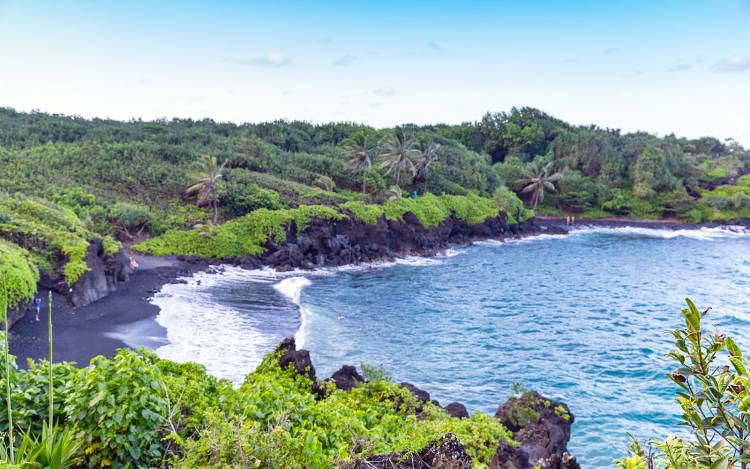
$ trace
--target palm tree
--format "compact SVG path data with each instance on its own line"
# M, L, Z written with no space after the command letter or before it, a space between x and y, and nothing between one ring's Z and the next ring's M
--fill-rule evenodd
M350 158L348 164L353 175L356 176L362 173L362 193L366 193L366 179L364 173L368 172L372 169L371 154L374 148L367 145L367 139L364 133L357 133L352 137L351 142L345 147Z
M527 167L525 171L525 177L516 181L517 186L522 188L521 193L532 193L531 198L533 202L532 209L536 209L539 202L543 201L545 190L556 191L554 183L562 178L561 172L550 173L553 167L553 162L548 163L542 167L536 162L532 162Z
M418 174L424 179L424 187L423 192L427 192L428 174L429 168L431 164L438 160L437 150L440 148L440 144L432 143L422 143L418 151L417 164Z
M195 182L185 191L187 195L196 195L196 202L198 206L203 207L208 206L212 208L213 212L213 224L216 224L218 220L218 203L217 188L218 180L222 178L223 171L228 161L224 161L220 166L215 157L208 155L203 155L199 161L199 171L191 175Z
M418 172L412 159L416 156L416 152L413 148L414 144L414 137L405 133L402 127L397 126L390 138L385 141L383 148L381 168L388 168L385 174L395 173L395 185L400 188L400 177L402 170L408 169L411 173L413 177Z

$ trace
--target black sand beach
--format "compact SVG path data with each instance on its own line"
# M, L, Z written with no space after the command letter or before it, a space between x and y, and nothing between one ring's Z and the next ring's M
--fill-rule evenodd
M147 300L165 284L205 268L205 263L190 263L171 258L160 258L149 256L135 256L140 266L127 283L121 283L116 291L97 301L81 308L72 308L61 295L53 295L54 361L72 361L82 365L88 364L89 360L98 355L110 356L119 348L127 347L136 348L140 347L155 348L166 342L166 330L155 321L159 309ZM43 302L39 323L35 321L33 310L29 311L10 331L10 352L16 356L19 366L26 367L27 359L43 359L47 357L48 344L46 315L47 307L47 292L39 292Z

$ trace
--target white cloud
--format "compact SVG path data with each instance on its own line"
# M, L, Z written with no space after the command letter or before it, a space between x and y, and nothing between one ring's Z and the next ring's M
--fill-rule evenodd
M396 95L397 91L394 89L390 87L384 87L373 90L373 94L385 97L391 97Z
M351 65L359 59L355 56L350 54L346 54L338 58L331 63L332 65L337 66L347 66Z
M251 65L267 67L284 67L292 64L291 60L287 56L275 51L268 51L265 55L256 57L236 59L233 62L240 65Z
M442 48L441 44L434 42L429 42L427 45L427 47L436 51L442 51L443 48Z
M714 70L720 72L740 72L750 70L750 57L725 57L718 60L714 66Z

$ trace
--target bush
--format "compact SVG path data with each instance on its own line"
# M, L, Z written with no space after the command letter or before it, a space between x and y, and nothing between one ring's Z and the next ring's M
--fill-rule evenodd
M8 302L8 307L13 307L22 302L31 301L34 297L39 279L39 272L27 251L14 244L5 241L0 239L0 282L6 292L0 290L0 294L7 294Z
M127 466L146 467L159 460L163 453L159 433L167 415L167 407L161 382L162 378L153 356L122 349L111 360L100 356L92 360L92 365L82 371L66 401L65 410L69 422L74 424L83 433L87 462L92 466L109 466L117 468Z
M233 217L244 215L252 211L260 208L264 208L273 210L282 208L282 203L278 192L270 189L265 189L252 182L252 177L249 176L249 172L242 170L230 170L226 176L225 180L220 184L218 193L221 207L226 214Z
M614 189L609 193L609 198L602 203L602 209L617 215L626 215L630 213L633 208L633 201L631 193L623 189Z
M86 229L81 221L72 210L45 200L18 195L11 197L0 193L0 238L5 238L29 251L36 266L45 270L52 274L60 258L66 259L63 270L67 284L73 285L88 268L85 262L85 258L89 243L96 235Z
M523 203L516 194L505 186L500 186L494 193L493 198L500 210L506 214L509 224L515 224L523 222L533 217L535 212L526 208Z
M146 206L124 202L119 202L110 208L109 218L114 223L129 237L132 236L131 232L135 230L142 230L147 227L151 222L151 216L150 209Z
M750 436L747 431L750 417L747 412L750 401L750 364L732 339L721 333L707 334L701 324L709 310L701 311L688 299L687 308L682 311L686 327L673 331L676 349L668 354L675 362L676 369L667 376L680 388L676 399L682 409L681 424L689 433L689 439L671 436L664 441L650 442L656 451L646 453L637 441L633 441L629 456L616 462L617 467L628 469L654 468L661 469L693 468L698 469L721 468L742 468L747 465L746 448L750 446Z
M378 219L384 215L383 207L379 205L368 204L357 201L350 201L339 205L340 208L347 210L351 213L354 219L361 220L368 224L373 224L377 223Z
M248 375L240 389L240 412L227 415L221 412L214 413L199 439L186 441L184 457L175 463L176 467L329 467L358 458L403 451L416 451L448 432L456 434L480 468L488 466L500 439L510 442L510 436L497 419L478 413L468 419L452 419L441 409L430 403L423 406L424 419L417 419L415 413L419 404L411 392L382 378L359 386L348 392L329 388L324 399L319 399L312 391L312 382L305 376L298 375L292 367L282 370L278 364L278 355L274 353L266 356L256 371Z

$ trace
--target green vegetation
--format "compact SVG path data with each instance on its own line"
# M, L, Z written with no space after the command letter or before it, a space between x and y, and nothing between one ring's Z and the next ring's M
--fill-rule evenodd
M434 404L420 402L407 390L387 380L382 371L366 373L370 381L348 392L336 389L329 383L324 383L323 399L313 391L313 383L290 367L281 370L278 352L269 354L238 390L228 382L209 376L202 366L161 360L151 353L121 350L111 359L98 357L86 368L78 369L68 364L57 364L47 369L53 380L41 378L41 367L34 364L27 370L17 370L11 356L1 380L11 391L14 398L8 414L16 427L10 426L7 419L0 421L3 428L24 428L24 437L13 444L5 437L0 446L15 449L15 463L40 463L40 444L65 454L65 463L53 467L68 467L74 462L91 467L318 467L328 467L377 454L418 451L447 433L455 433L479 467L488 467L499 440L511 442L510 433L495 418L479 413L467 419L454 419ZM37 427L54 384L56 400L54 417L58 425L52 434L46 422L41 429ZM0 462L10 463L14 458L0 451ZM420 419L415 415L421 407Z
M743 355L733 340L722 333L707 334L701 323L710 310L701 311L688 299L687 308L682 311L686 327L672 332L675 340L676 349L668 355L675 360L677 369L668 376L679 388L676 399L682 410L681 425L689 431L689 438L670 437L663 441L651 441L652 451L647 451L634 439L628 456L616 462L617 467L625 469L740 468L745 469L750 461L748 450L750 446L750 363Z
M400 126L389 130L348 123L313 124L283 121L238 125L207 120L131 121L94 120L0 109L0 237L28 251L35 266L72 284L87 270L84 260L89 239L103 237L107 254L116 252L115 240L128 244L163 235L140 246L155 253L181 252L226 257L261 252L267 235L282 240L285 228L304 206L324 206L373 224L381 215L396 221L411 211L427 228L452 215L472 223L500 210L513 222L521 222L533 215L514 201L513 192L539 213L562 216L572 213L582 218L615 216L656 219L670 216L693 222L724 221L750 217L750 197L746 174L750 172L750 153L735 142L705 138L689 140L670 135L661 138L644 133L622 134L617 130L567 124L536 109L524 108L485 115L481 120L454 125ZM469 206L492 197L496 205Z
M293 222L298 232L302 231L313 218L328 220L342 219L346 217L333 208L322 206L310 206L302 205L297 208L276 210L259 209L219 226L206 226L187 231L169 231L162 236L150 239L134 246L134 250L141 252L148 252L158 255L168 255L177 254L222 259L242 257L247 254L256 255L263 252L266 241L270 239L278 243L286 241L287 228Z
M33 261L27 251L14 244L0 239L0 258L3 262L0 265L0 282L2 282L7 290L6 294L9 301L9 307L15 306L19 302L31 301L37 288L37 283L39 279L39 272Z
M474 224L482 222L488 218L497 216L500 210L495 200L472 195L464 196L443 195L437 196L428 193L418 198L400 198L388 201L381 205L368 204L357 201L350 201L339 205L338 209L330 207L301 205L296 208L275 210L259 209L219 226L203 226L187 231L174 230L134 245L133 249L138 252L146 252L158 255L183 255L222 259L239 258L247 254L256 255L264 252L267 239L280 244L287 239L287 230L294 226L298 233L304 230L312 219L331 220L340 220L349 216L373 225L380 218L402 221L407 213L412 213L425 228L435 227L451 216L458 220ZM521 201L511 193L506 197L515 199L515 210L523 210ZM508 206L513 207L512 200Z

